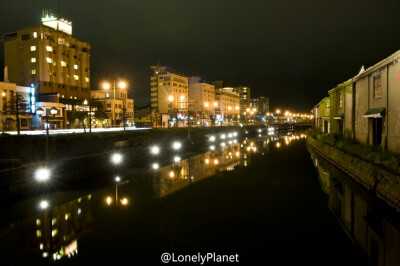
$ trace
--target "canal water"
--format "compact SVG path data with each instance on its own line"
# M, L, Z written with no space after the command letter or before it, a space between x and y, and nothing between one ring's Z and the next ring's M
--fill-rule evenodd
M176 256L214 253L218 255L236 255L240 265L368 265L369 261L381 265L399 265L399 244L398 215L358 188L356 184L346 182L348 178L330 166L305 146L305 134L293 132L274 134L264 128L251 137L244 130L216 135L215 141L209 141L206 151L187 158L183 156L184 146L178 151L168 153L174 163L165 165L162 153L150 157L139 173L124 176L120 173L134 173L117 169L111 178L120 177L119 183L93 190L45 193L37 195L3 210L4 217L12 223L3 224L0 234L1 265L45 265L49 264L72 265L162 265L161 255L167 252ZM42 204L45 199L49 203L47 207ZM122 166L129 169L129 165Z

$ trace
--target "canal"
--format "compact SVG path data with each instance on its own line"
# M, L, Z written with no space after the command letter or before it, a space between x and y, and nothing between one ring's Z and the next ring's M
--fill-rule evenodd
M161 151L159 155L149 155L147 162L143 163L139 172L125 171L130 165L121 165L110 178L121 177L118 183L100 188L36 194L25 200L3 207L3 215L10 221L2 225L0 239L1 265L113 265L125 263L140 265L161 265L161 254L166 252L178 255L192 255L214 253L221 255L238 255L239 265L341 265L366 265L370 262L380 265L399 265L399 245L398 214L363 191L312 151L307 150L304 133L298 132L270 134L264 129L251 136L244 131L228 132L224 135L220 134L197 154L185 157L185 144L180 150L168 152L169 159ZM47 200L48 206L43 205L43 200Z

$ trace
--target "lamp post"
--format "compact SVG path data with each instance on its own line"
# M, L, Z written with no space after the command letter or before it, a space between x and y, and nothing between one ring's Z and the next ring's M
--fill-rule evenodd
M116 84L116 82L114 79L113 81L113 102L112 109L113 111L112 126L115 127L115 109L116 91L116 86L121 89L126 89L127 85L126 82L122 81L119 81L117 86ZM109 90L111 87L110 83L106 82L104 84L103 82L103 87L105 90ZM125 129L125 120L124 122L124 131Z
M40 108L37 109L36 112L41 118L45 118L46 120L46 161L50 160L49 159L48 145L49 133L49 124L48 119L51 117L47 115L44 115L45 113L44 109L40 107ZM57 113L58 112L57 108L53 107L50 110L50 112L53 118Z

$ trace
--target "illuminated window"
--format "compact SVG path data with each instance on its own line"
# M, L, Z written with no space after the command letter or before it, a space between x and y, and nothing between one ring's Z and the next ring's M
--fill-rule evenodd
M36 38L37 38L37 32L33 32L33 37Z
M50 46L46 46L46 50L49 52L53 52L53 48Z
M61 65L62 67L66 67L66 65L67 65L65 61L61 61Z
M374 93L374 97L375 99L383 97L382 96L381 79L381 75L378 75L373 78Z
M35 63L36 62L36 58L31 58L31 63Z
M31 72L32 75L35 75L36 73L36 69L32 69Z
M74 75L74 79L77 80L79 80L79 76L78 75Z
M77 70L78 69L78 65L74 64L74 69Z
M55 229L53 230L52 231L52 237L56 236L58 232L58 231L59 230Z
M39 226L41 225L41 220L40 219L36 219L36 225Z
M37 239L38 237L39 239L42 235L41 230L36 230Z
M46 59L47 63L52 63L53 61L53 59L48 57Z
M89 79L90 78L86 77L85 78L86 83L89 83Z
M31 46L30 49L32 51L36 51L36 46Z

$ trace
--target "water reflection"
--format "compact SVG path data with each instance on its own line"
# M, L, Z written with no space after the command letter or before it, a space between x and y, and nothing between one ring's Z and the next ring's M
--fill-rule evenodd
M329 197L328 207L332 212L343 229L361 251L362 250L369 262L375 265L400 265L400 215L393 209L366 191L349 177L335 168L326 161L311 150L310 149L311 156L314 164L318 171L320 184L322 189Z
M152 181L147 186L153 189L153 193L150 197L162 198L187 186L210 177L215 176L225 171L233 171L238 167L247 167L251 164L253 154L264 155L269 153L271 148L278 143L284 143L288 146L291 142L305 138L304 134L258 135L253 139L238 140L236 131L228 134L210 137L210 147L208 151L185 159L184 154L179 150L182 145L175 144L174 154L170 159L171 164L164 166L159 162L153 161L155 156L143 169L151 165L150 171L145 172L141 178ZM12 238L25 247L28 252L37 255L46 259L57 260L74 256L78 254L78 245L81 237L93 230L94 220L92 194L88 194L60 205L53 205L50 198L48 206L35 215L10 225ZM121 211L131 210L134 202L134 194L132 189L136 176L117 175L112 177L115 182L106 192L102 191L93 192L95 197L100 199L102 209ZM149 147L151 151L155 151L154 147ZM117 158L120 163L122 158ZM122 167L129 167L127 164Z
M57 206L49 206L39 213L23 220L10 225L11 233L13 240L21 244L30 253L41 255L44 259L48 257L54 260L58 260L64 257L70 257L78 254L78 239L89 232L93 230L93 213L91 203L91 194Z

